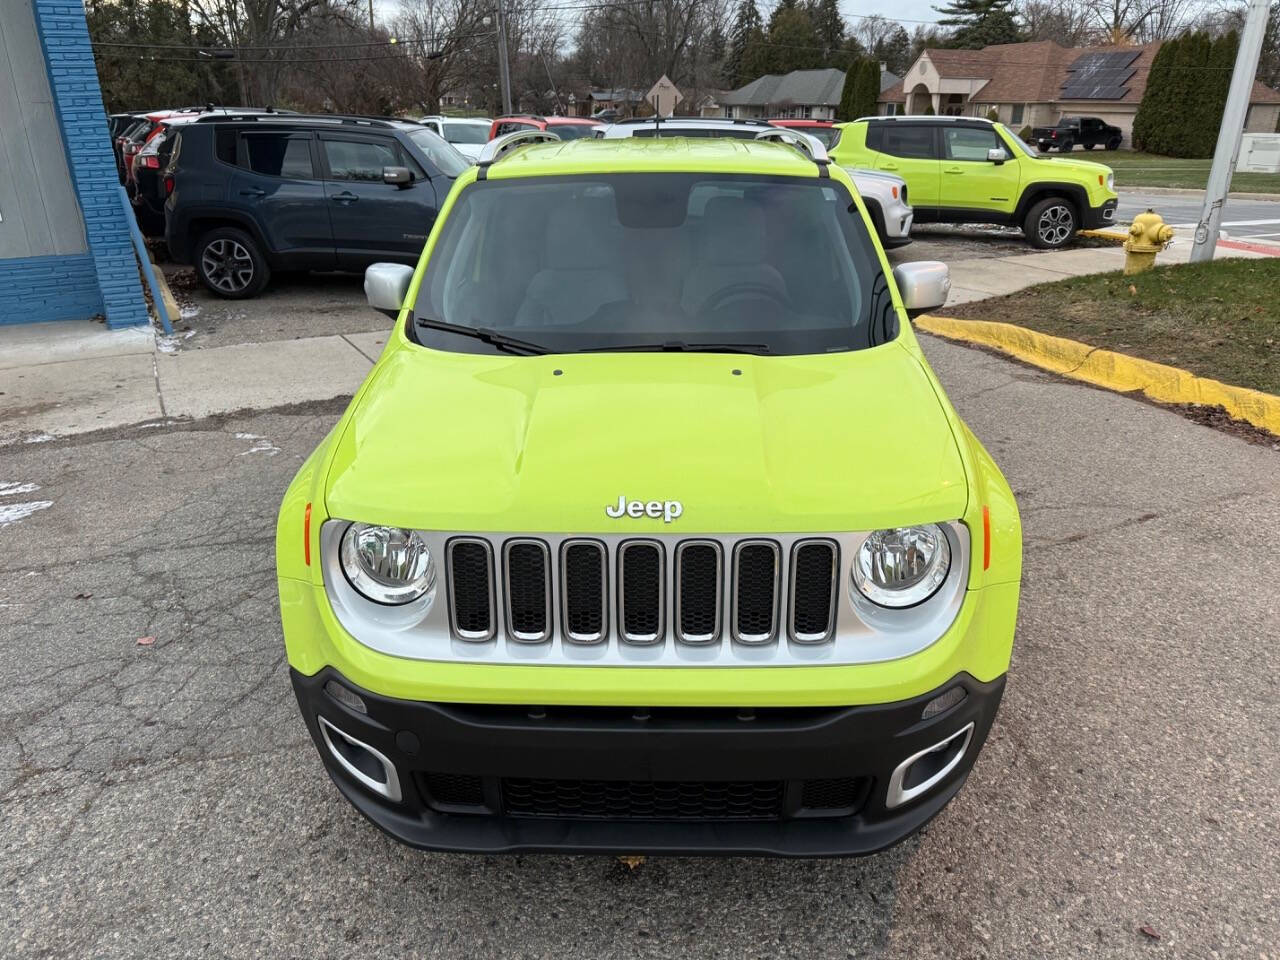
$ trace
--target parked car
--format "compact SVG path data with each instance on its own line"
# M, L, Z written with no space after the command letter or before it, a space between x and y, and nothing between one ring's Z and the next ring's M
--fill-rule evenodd
M910 243L910 233L913 222L913 211L908 201L908 187L903 179L889 173L846 166L875 226L882 245L886 248L899 247ZM748 119L677 117L657 121L650 117L626 120L600 129L596 135L605 139L632 137L673 137L758 139L772 130L786 127L779 122ZM812 137L825 152L825 146L809 127L797 127L795 132Z
M227 116L261 113L294 115L294 111L277 111L272 108L209 107L177 111L153 121L153 126L146 134L144 142L131 159L130 194L136 218L141 230L148 235L162 235L164 231L164 206L167 195L162 173L168 166L178 127L212 116Z
M465 118L434 115L423 117L419 122L451 143L462 155L473 162L477 160L484 144L488 142L490 129L493 121L488 118Z
M834 121L807 119L783 118L772 118L767 121L773 125L785 128L798 130L815 137L829 150L838 142L840 132Z
M165 176L165 235L172 258L193 265L202 283L217 295L236 299L254 296L264 288L273 270L360 270L374 261L415 262L454 179L470 165L448 142L415 122L360 117L249 114L205 117L180 127Z
M562 140L568 140L592 136L601 125L597 120L579 117L544 116L529 114L500 117L492 122L489 133L490 140L509 133L525 130L549 130L556 133Z
M1035 127L1032 131L1032 138L1040 150L1046 151L1055 148L1064 153L1070 151L1077 144L1090 151L1096 146L1103 146L1108 150L1118 150L1123 140L1123 131L1119 127L1108 124L1096 117L1077 117L1063 116L1054 127Z
M916 223L994 223L1020 227L1030 245L1042 249L1057 249L1069 243L1079 229L1101 227L1114 219L1117 200L1112 169L1101 164L1065 158L1045 158L1004 126L984 119L941 116L869 117L841 125L842 135L831 155L841 164L867 167L901 176L908 184Z
M847 173L779 144L745 142L732 152L684 139L582 141L524 146L457 179L444 220L417 267L375 264L364 275L369 305L396 319L386 347L340 421L302 465L280 504L275 552L285 648L298 705L328 774L345 798L386 833L416 847L477 853L522 852L849 855L876 852L918 831L959 792L993 724L1010 664L1021 572L1021 529L1010 485L949 403L907 321L947 297L946 265L908 262L889 272Z

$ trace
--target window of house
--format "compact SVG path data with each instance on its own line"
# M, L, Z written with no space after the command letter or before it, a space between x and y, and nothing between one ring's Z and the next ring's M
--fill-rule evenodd
M952 160L987 162L988 152L1000 145L992 128L953 127L943 129L944 158Z
M270 176L297 179L314 179L314 174L310 149L310 134L273 132L269 133L246 133L242 135L245 153L245 165L256 173Z
M1014 103L1012 107L1010 122L1013 125L1019 125L1023 124L1024 120L1025 104L1021 103Z

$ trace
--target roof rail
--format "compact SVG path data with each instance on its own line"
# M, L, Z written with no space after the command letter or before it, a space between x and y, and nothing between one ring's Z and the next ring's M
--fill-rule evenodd
M479 167L478 180L487 179L487 168L502 158L508 153L524 144L547 142L560 142L561 138L551 130L534 130L515 131L489 141L482 148L477 162Z
M825 147L818 138L795 129L779 128L760 132L754 139L758 141L774 141L788 144L798 150L819 166L819 177L830 176L827 168L831 161Z
M644 117L634 117L613 121L612 125L621 126L637 124L651 124L658 123L685 122L703 124L709 123L714 124L764 126L771 126L767 120L760 118L735 118L688 116L676 116L661 118L648 116Z
M397 123L416 123L416 121L382 117L370 117L354 115L318 114L285 114L273 112L271 113L242 113L210 114L199 118L194 122L201 123L259 121L277 123L329 123L335 125L346 125L385 128L391 128Z
M872 115L860 117L850 122L875 121L938 121L959 123L964 122L970 122L980 124L993 125L996 121L992 121L985 117L950 115L909 114L901 114L897 115Z

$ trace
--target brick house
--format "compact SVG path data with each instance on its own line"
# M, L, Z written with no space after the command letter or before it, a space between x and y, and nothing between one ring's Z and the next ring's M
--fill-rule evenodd
M1002 121L1016 130L1024 126L1053 125L1063 115L1095 116L1122 129L1127 143L1159 42L1138 46L1063 47L1051 40L991 46L978 50L925 49L900 82L883 90L878 101L880 114L923 114L929 106L939 115L986 116L993 107ZM1280 118L1280 93L1255 82L1245 131L1273 133Z
M0 87L0 325L104 316L108 327L117 328L149 323L119 184L83 8L79 0L0 0L0 73L14 80Z

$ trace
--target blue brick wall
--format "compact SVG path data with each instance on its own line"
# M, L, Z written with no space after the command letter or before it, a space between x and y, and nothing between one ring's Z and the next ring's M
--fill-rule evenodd
M85 223L89 252L99 291L96 312L105 313L108 327L116 328L149 322L125 213L118 191L117 173L107 133L106 119L82 3L63 0L33 0L33 11L49 71L50 85L68 155L69 165ZM8 281L12 265L21 261L0 262L0 284ZM8 318L10 312L0 305L0 317ZM75 258L35 258L45 260Z
M83 319L103 312L103 299L99 288L96 264L91 254L70 256L48 256L0 260L0 324Z

